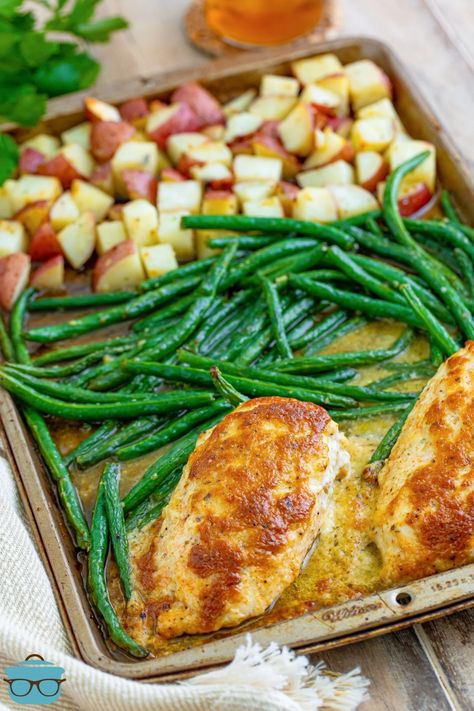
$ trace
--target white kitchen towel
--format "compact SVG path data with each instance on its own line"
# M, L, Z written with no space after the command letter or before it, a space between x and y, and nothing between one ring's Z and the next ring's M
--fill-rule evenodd
M0 456L0 679L5 677L5 667L22 660L29 654L36 653L58 666L64 667L66 680L61 698L53 704L57 711L217 711L312 711L317 709L354 710L366 699L368 682L355 670L342 676L326 675L321 667L311 667L305 657L297 657L288 649L281 649L275 644L264 650L250 640L239 649L233 662L223 669L198 676L184 684L145 684L113 676L97 670L74 658L56 603L50 583L32 538L8 463ZM0 710L19 708L8 696L8 685L0 681ZM21 709L37 711L38 706L23 704Z

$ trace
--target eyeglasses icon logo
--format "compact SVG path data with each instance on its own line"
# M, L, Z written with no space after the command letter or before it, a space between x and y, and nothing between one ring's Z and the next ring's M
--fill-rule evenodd
M19 704L30 704L45 705L50 704L61 697L61 686L65 679L61 678L65 670L61 667L55 666L50 662L44 660L41 655L31 654L23 661L14 666L5 668L7 678L3 680L9 684L9 695L11 700Z

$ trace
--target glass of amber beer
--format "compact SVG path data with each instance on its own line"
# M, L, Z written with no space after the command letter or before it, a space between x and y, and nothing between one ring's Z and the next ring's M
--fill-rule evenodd
M245 46L260 45L275 45L284 43L310 32L319 22L322 12L323 0L205 0L205 10L206 22L210 28L224 39L232 43Z

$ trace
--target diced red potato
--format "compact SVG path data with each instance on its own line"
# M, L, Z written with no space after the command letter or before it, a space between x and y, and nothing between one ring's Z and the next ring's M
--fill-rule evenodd
M336 74L344 73L344 68L337 56L331 53L316 56L294 61L291 66L293 73L303 85L319 81L325 77Z
M236 182L251 181L263 181L270 182L274 184L278 182L282 176L282 162L280 159L255 156L241 155L234 157L233 170Z
M350 164L342 160L338 160L325 166L297 174L297 182L302 187L326 187L332 185L349 185L354 183L354 169Z
M125 204L123 208L122 215L123 222L129 239L135 242L138 247L148 246L154 244L158 241L158 215L156 207L146 200L142 199L136 199Z
M147 119L146 130L149 137L158 144L159 148L165 148L167 140L173 134L194 132L199 130L202 126L202 122L187 103L180 102L174 103L159 111L149 115Z
M167 212L183 211L193 213L199 213L202 199L202 185L197 181L191 180L174 183L161 183L158 187L158 198L157 203L160 213Z
M231 165L233 156L231 151L225 143L220 141L210 141L189 147L185 154L190 160L198 164L213 163L221 163L227 166Z
M252 143L250 137L242 137L234 140L229 146L231 149L234 156L239 155L253 155Z
M34 271L31 277L30 286L34 287L38 289L51 290L51 291L58 290L64 287L64 259L62 255L58 255L45 262Z
M433 197L433 195L425 183L418 183L404 188L400 193L398 200L398 207L400 214L404 217L408 217L418 212L423 207L429 203Z
M237 214L239 206L237 196L229 190L219 190L207 189L204 195L201 211L203 215L232 215ZM210 256L216 251L208 246L208 242L209 238L216 237L229 234L228 230L224 231L214 230L196 230L195 235L195 241L197 256L200 259Z
M85 114L90 121L117 121L117 122L121 121L121 116L118 109L110 104L92 97L87 97L84 101Z
M221 124L225 123L225 117L221 106L214 96L207 91L203 86L196 82L189 82L176 89L171 97L171 102L183 102L189 105L193 112L200 120L202 126Z
M355 159L355 163L357 182L360 186L372 193L376 191L378 183L384 180L388 173L389 168L388 164L380 154L374 151L361 151L356 154Z
M282 204L280 200L276 195L265 199L248 201L244 202L243 209L244 214L259 217L275 217L279 218L284 217L284 212Z
M187 154L190 149L195 146L206 143L208 139L204 134L196 132L185 132L172 135L167 139L166 146L166 151L174 165L177 165L183 155Z
M303 91L300 97L300 101L313 106L319 111L330 116L337 116L341 109L341 100L339 95L317 84L308 84Z
M0 258L0 307L7 311L11 310L21 293L27 286L29 279L31 264L30 256L22 252L16 252Z
M349 80L349 90L352 107L356 110L375 102L383 98L391 98L392 91L390 81L385 73L371 60L361 60L345 65L345 71Z
M28 250L32 260L43 262L62 254L61 246L58 240L56 231L50 222L45 222L40 226L31 239Z
M135 98L126 101L119 106L119 111L123 120L140 127L145 124L143 120L148 114L148 106L146 100L143 98Z
M25 228L29 235L33 235L37 230L48 218L50 210L50 202L44 200L33 203L30 203L23 208L14 216L14 220L20 222Z
M248 180L246 181L233 183L233 192L238 198L241 204L249 200L256 200L268 197L274 193L276 184L278 181Z
M161 182L183 182L187 178L180 172L174 168L169 167L165 167L162 171L160 176Z
M100 162L110 161L121 144L128 141L134 136L136 129L131 124L124 121L97 121L92 124L91 131L91 151L94 158Z
M206 163L203 165L196 164L190 168L190 176L196 180L205 183L229 187L233 184L233 175L227 166L221 163Z
M4 257L10 254L18 252L26 252L28 248L28 238L24 226L19 221L0 220L0 258Z
M279 140L279 136L278 129L280 122L275 120L268 120L263 122L261 126L258 130L259 134L271 137Z
M80 269L87 262L94 252L96 229L95 230L96 222L93 212L85 212L73 223L72 223L59 232L57 236L62 252L71 266L75 269Z
M80 213L92 212L97 222L104 219L113 203L113 198L109 195L93 185L82 180L74 180L71 186L71 196L78 208Z
M336 116L337 117L328 117L327 124L326 124L329 129L345 139L349 139L352 129L354 123L353 119L344 116L340 117Z
M171 245L178 259L184 260L188 260L193 258L195 254L195 247L194 232L190 229L186 229L181 226L181 219L184 214L189 214L185 211L171 212L160 213L159 226L159 242Z
M337 95L340 101L337 112L337 116L347 116L349 113L349 81L347 75L343 72L328 75L318 80L317 85L322 88L327 90Z
M252 139L252 146L256 156L271 158L276 158L282 160L282 174L284 179L293 179L300 169L301 165L297 157L286 150L279 139L266 134L256 133Z
M20 174L32 174L36 173L39 167L46 159L45 155L32 147L26 147L21 154L19 162L19 170Z
M148 141L144 142L138 141L132 141L121 144L111 161L115 190L120 196L126 197L126 187L123 181L122 175L124 170L142 170L156 176L161 167L165 167L166 163L163 156L154 142Z
M154 204L156 203L158 182L156 177L149 172L137 170L130 169L122 171L122 176L129 198L133 200L136 199L143 198Z
M168 104L158 99L152 99L149 103L148 109L150 110L148 112L149 114L157 112L163 109L167 108Z
M89 151L91 142L91 130L92 124L88 120L71 128L61 133L61 137L63 144L79 144L84 150Z
M67 160L81 177L90 178L95 166L94 161L90 153L79 144L75 143L76 144L69 144L64 146L60 149L59 154L64 156Z
M59 149L61 144L58 138L49 134L40 133L22 143L20 147L21 151L25 150L29 147L39 152L47 158L52 157Z
M292 77L267 74L262 77L260 85L260 96L266 97L273 96L278 96L297 97L299 92L299 84L298 80Z
M280 124L278 128L279 136L286 150L290 153L305 157L309 155L314 147L315 112L312 106L303 102L299 102L286 118Z
M293 208L293 218L298 219L324 223L335 221L338 217L337 206L334 198L327 188L307 187L299 191L296 197Z
M298 100L294 97L282 96L270 96L266 97L259 97L253 101L249 108L249 112L254 114L265 120L275 120L279 121L285 118L293 108Z
M356 151L377 151L382 153L395 138L395 126L392 119L385 117L371 117L369 118L356 120L353 125L351 135L351 140Z
M224 137L226 143L230 144L237 139L246 136L250 136L262 126L263 120L261 117L249 112L242 112L231 116L230 116L227 122Z
M365 119L375 117L383 117L391 119L393 121L397 131L404 132L405 130L392 102L389 98L382 98L375 102L360 108L356 113L356 119Z
M94 292L109 292L129 289L138 286L145 276L140 257L139 251L136 243L132 240L127 240L120 243L99 257L94 268L92 278L92 284Z
M352 145L341 136L335 133L329 129L325 129L323 133L318 135L319 139L316 143L316 148L308 157L303 165L303 169L308 169L321 167L337 160L344 160L348 162L352 162L354 155L354 149Z
M204 127L201 131L201 133L211 140L214 141L224 141L225 128L224 124L217 124Z
M63 188L68 190L73 181L77 178L83 177L62 153L57 155L45 161L37 167L37 171L38 175L56 177L60 181Z
M373 194L357 185L342 185L338 186L332 186L328 188L334 198L337 208L339 219L344 219L367 212L378 209L379 205Z
M298 186L292 183L285 181L280 181L275 188L275 193L279 198L283 208L286 217L291 217L293 213L293 209L299 190Z
M96 248L99 255L102 255L118 244L127 240L127 236L123 222L120 220L115 220L111 221L104 221L97 226L97 237Z
M147 278L153 278L164 274L177 268L178 264L173 247L169 244L159 244L148 247L144 247L140 251Z
M0 220L6 219L10 219L13 215L13 210L10 198L6 189L5 186L0 186Z
M234 114L242 112L247 111L250 106L254 100L257 93L255 89L250 89L245 92L232 99L223 106L223 112L228 118Z
M397 140L388 149L387 154L391 171L407 160L427 150L430 152L429 156L403 179L402 186L407 187L420 183L424 183L428 188L431 193L435 193L436 181L436 160L435 149L433 145L427 142L418 140Z
M96 187L110 195L114 195L114 179L112 167L112 162L106 162L96 166L90 178L90 183Z

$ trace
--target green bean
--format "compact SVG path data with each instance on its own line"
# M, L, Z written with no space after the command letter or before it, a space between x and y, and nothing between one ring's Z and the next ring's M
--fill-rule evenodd
M270 276L273 280L292 272L297 273L315 266L320 262L324 255L325 251L323 245L317 245L313 248L311 248L307 251L296 255L275 260L259 270L258 274L247 278L248 283L258 283L258 279L259 275Z
M243 377L226 374L226 378L233 387L249 397L259 397L274 396L289 397L310 402L321 405L349 406L355 403L354 399L313 389L308 389L289 386L283 386L270 382L255 380ZM168 366L157 363L132 361L125 366L132 372L138 372L162 375L168 379L201 384L212 384L212 377L208 370L201 370L178 366Z
M278 351L283 358L293 358L293 353L289 344L283 321L282 308L276 287L267 277L261 276L260 281L265 299L270 319L270 325L273 337L274 337Z
M87 550L90 544L90 538L88 526L84 517L79 497L70 477L68 470L49 432L44 420L38 412L28 406L23 409L23 413L27 422L30 432L35 440L54 482L57 486L59 496L68 522L73 530L77 546Z
M41 412L71 420L90 421L100 421L106 419L130 419L141 415L162 413L181 409L185 406L190 408L208 404L214 400L213 395L207 392L194 391L161 393L144 400L129 402L124 400L113 403L90 404L86 403L70 403L39 393L2 370L0 374L0 382L3 387L25 403L31 405Z
M303 276L325 282L339 281L345 283L350 284L351 280L347 275L340 271L335 269L317 269L315 270L305 271L301 273Z
M457 212L452 202L451 196L447 190L442 190L441 195L440 203L444 213L447 218L451 221L457 224L460 224L460 220Z
M191 276L165 285L155 290L136 297L127 303L80 317L61 324L33 329L26 333L26 337L30 340L45 343L52 342L91 332L120 322L137 318L156 309L159 305L167 302L179 295L189 292L199 284L202 279L198 276Z
M26 364L30 362L30 355L22 337L23 324L28 304L36 290L32 288L28 288L22 292L16 301L10 315L10 334L16 362Z
M369 322L363 316L355 316L345 321L337 328L326 331L320 335L318 339L309 344L307 348L303 351L305 356L310 356L318 353L336 340L338 340L348 334L365 326Z
M474 228L464 224L459 224L458 227L470 240L472 242L474 242Z
M84 343L74 346L52 350L35 357L33 361L34 366L45 365L75 359L95 352L108 350L109 352L117 348L135 343L139 337L132 335L110 339L103 341L97 341Z
M212 313L209 313L195 337L194 342L195 346L200 350L204 349L206 351L216 346L229 332L228 326L234 323L236 326L241 317L241 307L248 302L254 293L252 290L243 290L233 295L229 300L221 300L216 303ZM234 329L231 326L230 333ZM219 326L218 330L215 326Z
M253 342L256 336L258 336L268 324L268 315L262 298L257 297L254 302L249 306L233 336L227 346L227 352L230 358L239 357Z
M306 277L298 275L290 275L290 284L303 290L314 297L327 300L348 309L357 310L377 318L392 318L406 323L413 326L418 326L423 325L418 316L413 313L409 308L390 302L371 298L360 294L339 289L329 285L314 281Z
M376 405L344 410L330 410L329 413L333 419L337 422L348 420L356 420L368 417L377 417L387 415L404 410L413 403L407 399L408 400L397 403L390 403L383 405Z
M34 360L31 365L25 364L21 369L21 371L40 378L61 378L80 373L91 365L102 359L102 354L99 350L99 353L90 353L82 358L72 363L61 366L41 367L34 365Z
M215 426L222 418L222 412L220 414L208 421L200 425L177 442L153 464L148 468L139 482L133 486L123 500L124 512L128 513L134 509L154 491L160 487L168 476L178 467L184 467L189 456L195 447L197 439L201 433Z
M140 530L149 523L158 518L169 501L174 490L182 474L182 467L177 467L165 480L161 485L158 492L154 492L149 498L145 500L133 510L126 520L126 528L128 532L136 529Z
M223 397L224 401L231 405L236 407L244 402L248 401L248 398L237 390L222 374L217 366L212 366L210 369L210 373L217 392Z
M96 464L113 455L120 449L154 431L166 421L162 417L156 416L139 418L127 424L110 436L99 442L94 446L89 447L83 454L79 454L76 458L76 463L81 469L85 469Z
M102 476L106 514L112 547L124 596L127 601L131 598L132 592L131 573L129 559L128 541L125 524L124 514L119 492L120 468L118 464L114 463L109 463L105 465Z
M413 235L417 243L421 244L430 255L432 257L436 259L439 263L443 264L446 271L446 275L452 284L456 289L460 290L460 282L458 274L459 270L459 265L453 254L453 251L448 247L446 247L436 240L423 233L414 233ZM447 270L449 270L449 276L447 271Z
M351 386L344 383L326 381L321 377L310 377L284 373L259 366L247 366L243 369L231 363L220 361L217 364L219 368L227 377L232 376L252 378L280 385L286 385L348 397L358 401L397 401L408 398L406 393L380 392L376 387ZM180 359L194 368L201 369L208 369L217 362L211 358L206 358L184 351L180 351Z
M30 302L28 310L33 312L42 311L69 310L73 309L92 308L106 305L126 303L137 296L137 292L125 291L115 291L117 292L94 293L71 295L60 297L43 297Z
M182 227L194 229L228 229L232 231L257 231L267 233L275 233L279 234L292 232L298 235L311 235L320 240L327 241L346 249L351 249L353 245L353 240L337 226L327 225L306 221L296 220L289 218L256 217L243 215L227 216L187 215L182 218Z
M429 359L423 359L418 361L406 363L407 362L396 362L398 361L388 362L384 363L383 367L384 369L399 372L403 372L408 370L412 370L414 367L419 368L428 367L429 369L432 365Z
M358 214L353 216L335 221L331 224L341 228L348 228L352 226L356 226L363 225L370 219L377 220L382 216L382 212L379 208L374 210L363 213Z
M165 322L166 322L172 317L180 315L189 308L195 299L195 294L192 292L171 303L166 305L154 312L134 323L131 328L134 333L141 333L147 331L154 332L156 328L161 326Z
M338 328L343 323L347 320L348 316L347 312L341 309L338 309L314 324L313 328L308 331L298 339L293 339L290 335L290 342L293 349L298 349L302 348L311 342L315 341L328 332Z
M200 276L204 275L210 268L215 261L215 257L208 258L195 261L182 265L177 268L157 277L151 278L142 282L140 286L143 292L155 290L181 279L186 278Z
M2 318L0 314L0 355L3 355L4 360L10 362L14 360L14 352L13 345L11 341L8 333Z
M373 389L386 389L402 382L406 382L408 380L417 379L427 379L432 377L436 370L431 366L426 366L422 367L416 366L415 367L397 372L391 375L372 382L367 386Z
M427 331L440 348L448 357L458 350L459 346L444 327L428 309L424 305L415 293L410 285L405 284L400 286L400 290L407 302L423 322Z
M474 308L474 267L472 262L463 249L455 248L454 250L454 254L458 263L464 279L467 289L468 295L472 305L471 310Z
M209 406L192 411L173 421L161 428L150 435L131 444L118 449L116 453L119 460L129 460L143 455L149 452L159 449L165 445L175 441L187 433L197 425L208 420L212 417L220 413L226 414L231 409L225 401L219 400Z
M414 220L406 218L402 222L409 231L427 235L443 241L451 246L457 247L463 250L474 261L474 245L456 225L432 220Z
M403 332L399 338L387 349L378 349L362 351L345 352L326 355L307 357L300 357L284 361L278 361L273 365L274 369L279 371L300 373L325 371L343 366L366 365L383 361L393 357L403 352L407 347L413 336L413 331L407 327Z
M429 337L430 353L430 360L433 365L437 368L443 363L444 359L444 354L443 352L431 336Z
M225 248L234 241L238 240L238 245L240 249L249 250L259 249L274 243L278 239L276 235L269 236L259 235L227 235L225 236L213 237L208 240L208 245L213 248ZM287 238L287 235L281 235L281 239Z
M103 619L111 639L116 645L136 657L142 658L147 656L148 652L135 642L123 629L110 600L105 577L105 569L109 540L109 532L106 514L104 484L102 479L99 486L91 523L91 546L88 558L88 587L92 601Z
M375 219L373 217L369 217L364 224L364 225L371 233L377 236L384 237L384 234L382 229Z
M404 303L403 297L391 288L387 286L369 273L349 255L344 252L337 247L331 247L328 252L328 259L345 274L350 280L354 281L368 291L385 300L400 303Z
M333 383L345 382L354 378L358 373L357 369L346 367L348 368L342 368L336 371L330 371L327 373L319 373L317 377L319 381L323 381Z
M370 464L374 464L378 462L383 462L388 458L394 446L398 439L402 429L415 403L413 402L408 405L400 417L389 429L373 453L370 460Z

